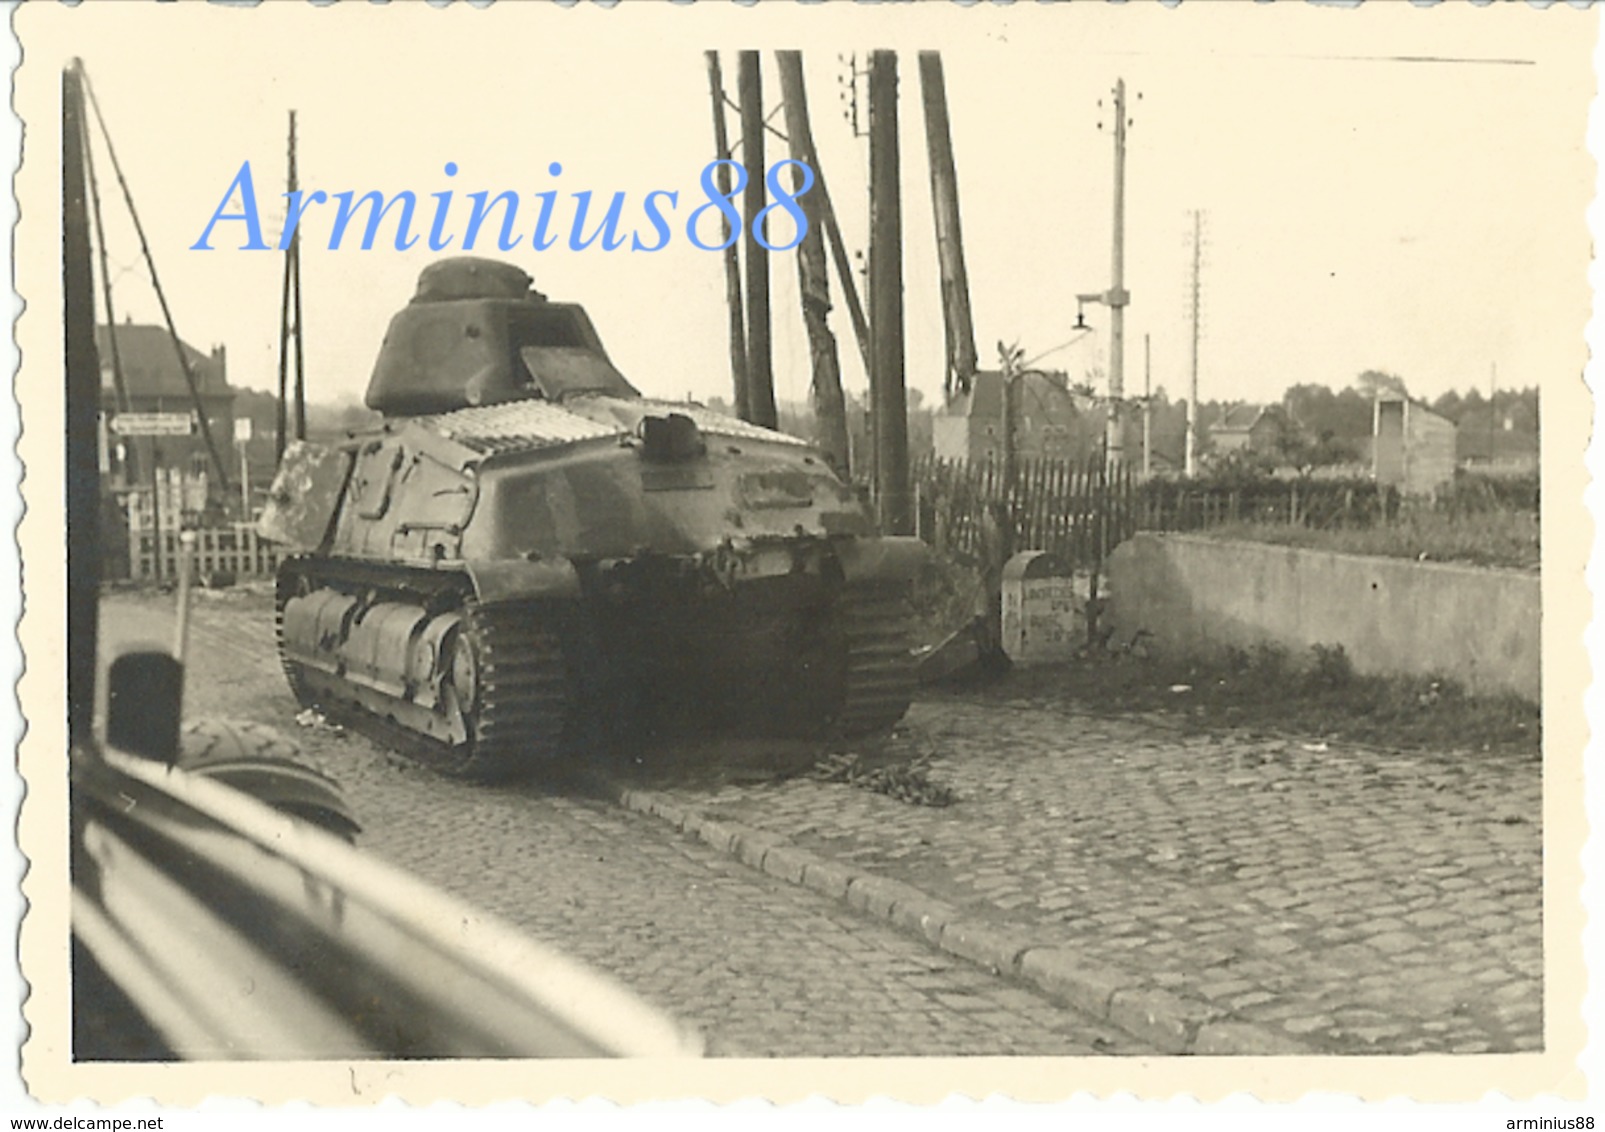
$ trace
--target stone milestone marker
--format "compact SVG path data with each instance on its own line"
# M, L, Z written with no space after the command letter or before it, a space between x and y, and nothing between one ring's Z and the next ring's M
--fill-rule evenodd
M1056 557L1045 551L1027 551L1016 555L1005 564L1002 575L1002 648L1016 666L1068 661L1076 648L1081 600L1077 596L1072 572Z

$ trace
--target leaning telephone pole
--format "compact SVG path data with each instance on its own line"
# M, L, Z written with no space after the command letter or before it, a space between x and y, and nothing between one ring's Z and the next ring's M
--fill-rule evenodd
M228 468L221 456L200 391L199 382L188 354L179 336L131 190L119 161L107 126L81 60L74 60L73 70L77 76L78 87L95 119L133 227L180 371L184 378L202 439L218 478L220 496L226 499L231 493Z
M776 57L791 157L815 172L814 190L799 198L806 225L797 254L800 299L811 354L811 388L819 444L829 464L844 479L850 475L848 432L837 344L826 319L831 306L829 291L829 270L824 241L822 214L817 193L821 177L811 127L800 51L778 51Z
M778 421L773 387L768 250L756 237L753 226L766 204L764 145L764 121L759 51L743 50L738 57L738 90L744 163L747 175L743 201L746 289L748 421L773 429Z
M946 336L946 374L944 384L945 399L950 401L955 393L968 393L978 364L963 247L956 175L941 56L936 50L919 52L919 65L929 163Z
M748 417L747 344L738 240L731 238L728 219L721 214L721 238L728 243L723 252L726 281L729 345L734 402L737 416L744 420ZM716 175L718 191L727 199L731 193L731 174L728 162L732 156L728 139L725 110L726 100L718 52L710 49L705 54L711 93L716 160L720 162Z

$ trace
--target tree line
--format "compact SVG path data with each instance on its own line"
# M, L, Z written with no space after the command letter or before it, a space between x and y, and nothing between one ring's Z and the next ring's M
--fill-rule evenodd
M1398 375L1368 369L1342 390L1315 383L1293 383L1275 403L1294 427L1283 434L1271 458L1300 468L1362 462L1368 457L1374 400L1379 393L1410 397L1406 383ZM1451 390L1424 404L1458 426L1458 456L1464 460L1486 460L1490 453L1499 458L1537 452L1540 426L1537 387L1494 389L1491 399L1483 389ZM1184 455L1187 409L1185 400L1172 400L1161 386L1150 399L1150 432L1155 456L1179 467ZM315 437L339 436L347 430L371 427L379 416L355 401L308 405L309 433ZM940 407L926 401L917 388L908 389L910 452L916 456L932 450L933 420ZM235 415L253 417L257 438L270 438L277 402L271 393L237 389ZM815 431L811 405L785 402L778 407L781 430L811 440ZM1201 453L1211 452L1211 430L1242 400L1221 398L1202 401L1200 415ZM847 394L848 425L855 451L867 453L870 440L867 405L862 397ZM1140 400L1131 405L1128 422L1128 453L1141 452L1142 410ZM723 397L708 398L707 407L727 413L733 410Z

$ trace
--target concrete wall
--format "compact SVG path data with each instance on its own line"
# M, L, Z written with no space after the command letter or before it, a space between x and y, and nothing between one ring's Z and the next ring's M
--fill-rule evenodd
M1206 655L1225 647L1275 643L1299 654L1316 644L1343 646L1357 673L1385 675L1444 675L1478 694L1512 693L1540 701L1540 577L1535 573L1338 554L1185 535L1139 534L1116 549L1109 563L1109 616L1118 641L1128 641L1141 629L1153 633L1152 648L1167 655Z

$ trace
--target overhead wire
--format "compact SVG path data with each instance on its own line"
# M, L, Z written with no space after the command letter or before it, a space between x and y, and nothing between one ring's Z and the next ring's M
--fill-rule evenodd
M226 495L230 489L228 469L218 450L191 363L177 331L131 191L116 154L112 140L89 77L81 60L74 60L74 66L80 76L89 104L97 123L138 239L174 350L194 405L203 440L212 463L218 472L220 489Z

